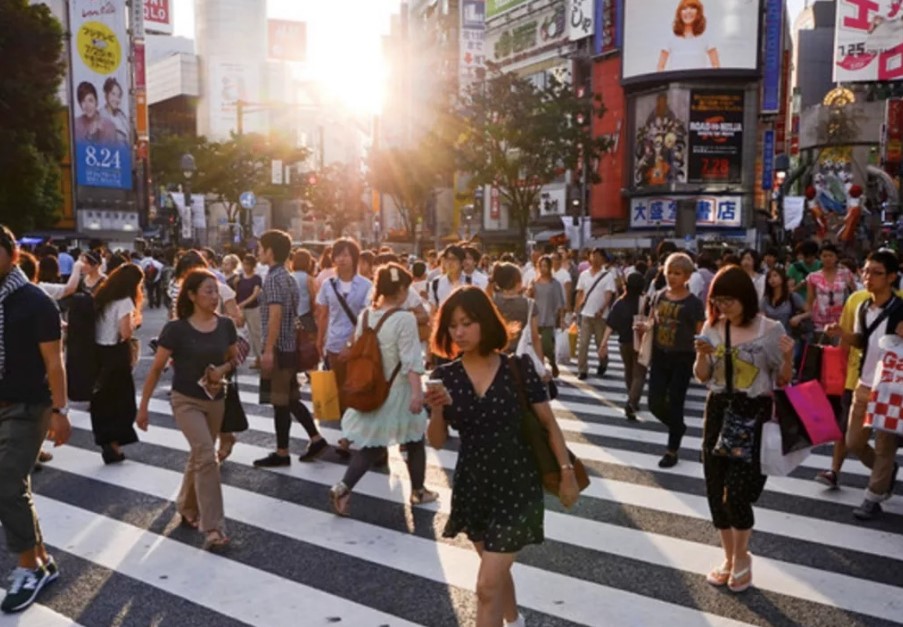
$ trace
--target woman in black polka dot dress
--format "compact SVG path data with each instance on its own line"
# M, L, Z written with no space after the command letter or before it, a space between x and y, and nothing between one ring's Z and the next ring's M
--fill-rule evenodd
M498 311L483 291L473 287L463 287L455 291L441 307L434 338L434 353L460 358L435 370L431 377L439 381L427 385L426 403L432 408L428 434L431 445L441 447L447 439L449 426L456 429L460 437L459 455L455 473L450 516L443 535L450 538L464 531L482 558L477 581L477 626L499 626L505 620L508 625L524 625L518 614L511 569L519 550L528 545L542 542L544 506L540 477L530 449L520 436L521 412L515 379L504 351L509 341L509 333ZM568 507L575 502L579 493L572 467L569 462L563 437L547 401L546 390L528 357L515 362L521 371L525 395L550 433L550 444L562 466L560 500Z

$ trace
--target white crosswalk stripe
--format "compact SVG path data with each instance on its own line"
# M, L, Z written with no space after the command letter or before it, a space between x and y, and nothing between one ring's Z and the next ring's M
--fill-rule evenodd
M91 434L90 416L83 410L72 411L73 438L33 480L44 533L64 573L21 625L97 625L110 611L131 624L292 625L470 625L474 618L477 557L464 540L440 537L451 504L451 479L458 453L454 436L445 450L427 450L427 485L441 494L439 502L418 508L408 507L409 483L401 452L391 449L389 470L369 472L355 488L350 519L337 519L327 508L327 489L344 474L344 463L332 452L315 462L270 470L254 469L251 462L273 449L272 409L257 405L258 382L254 374L242 374L238 381L250 424L222 469L225 507L232 544L222 555L203 552L197 532L178 527L174 504L189 445L172 421L164 384L151 404L152 425L139 444L126 448L127 462L104 467ZM903 505L892 500L885 503L885 516L867 526L855 522L849 510L860 503L869 472L856 460L847 460L841 480L845 489L830 493L811 480L816 470L829 466L830 450L819 450L789 478L770 478L756 510L756 532L753 537L755 589L741 596L708 587L703 578L722 555L709 517L699 456L705 390L694 384L687 402L687 430L677 467L662 470L656 465L666 440L665 430L644 410L638 423L626 422L622 408L626 395L617 350L612 350L607 376L578 382L571 367L562 367L560 397L552 405L573 451L587 463L593 481L571 512L547 498L546 543L523 551L513 571L522 610L529 625L891 625L903 620ZM99 581L95 602L73 603L80 576ZM321 423L321 432L332 443L340 437L338 423ZM294 454L304 449L304 439L292 438ZM92 605L118 604L115 611Z

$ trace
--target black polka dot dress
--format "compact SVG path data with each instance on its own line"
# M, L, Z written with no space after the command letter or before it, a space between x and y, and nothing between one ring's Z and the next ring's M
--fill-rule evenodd
M436 369L431 377L441 379L451 395L453 403L444 410L445 419L460 435L459 456L455 471L450 516L443 533L444 537L453 537L464 531L472 542L483 542L485 550L492 552L516 552L529 544L542 543L544 509L542 488L538 471L531 451L520 435L521 416L515 381L509 367L506 355L502 361L492 383L482 398L478 396L459 359ZM547 400L546 389L528 357L521 360L526 395L531 404Z

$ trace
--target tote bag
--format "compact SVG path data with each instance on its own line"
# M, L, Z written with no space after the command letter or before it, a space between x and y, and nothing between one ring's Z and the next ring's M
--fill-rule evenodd
M843 437L838 426L833 409L820 383L814 379L806 382L784 388L787 397L799 416L813 446L838 441Z
M769 421L763 425L760 450L760 466L763 474L769 476L787 476L803 462L811 454L811 447L801 448L786 454L784 452L782 429L780 423L776 421Z
M871 393L864 420L864 426L870 426L874 429L894 433L903 437L903 340L895 336L886 336L879 341L879 347L884 350L876 370Z
M527 320L522 330L515 352L519 356L529 356L533 363L536 371L541 377L545 375L547 371L543 360L540 360L534 349L532 342L532 319L534 303L530 302L528 310Z

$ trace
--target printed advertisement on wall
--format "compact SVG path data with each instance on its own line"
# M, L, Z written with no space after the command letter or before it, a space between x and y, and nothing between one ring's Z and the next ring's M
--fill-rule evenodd
M129 43L126 31L125 5L104 0L73 0L71 7L72 53L72 75L74 92L73 123L77 180L78 185L123 189L132 189L132 140L129 96L128 57Z
M535 12L507 22L503 26L490 29L486 32L485 48L487 56L496 63L504 66L524 59L540 50L552 47L567 39L567 18L564 2L555 2Z
M143 12L145 24L145 31L160 34L173 34L173 19L172 6L175 0L144 0L143 5Z
M869 81L894 81L903 80L903 4L898 0L837 0L835 39L834 82Z
M689 135L689 150L688 183L741 183L742 167L744 101L744 92L740 90L726 91L709 91L693 90L690 94Z
M209 71L209 98L211 135L218 137L228 136L229 132L237 129L237 101L254 102L259 101L259 69L256 64L236 59L215 58L210 60ZM256 132L263 121L263 116L248 115L243 118L244 132Z
M527 0L487 0L486 5L486 18L490 19L515 8L519 6L527 3Z
M656 74L665 72L698 73L721 69L755 71L757 67L759 42L759 0L632 0L625 3L623 79L627 80L640 78L655 79ZM661 42L657 46L650 42Z
M485 0L461 0L460 9L461 14L460 19L461 27L459 31L459 88L462 93L466 91L469 86L481 78L485 63L484 39L485 35Z
M673 183L685 183L687 179L687 146L688 136L686 123L689 105L687 92L667 91L637 97L634 102L635 133L634 137L633 186L637 188L667 185Z
M307 35L305 22L285 20L269 19L267 23L268 29L268 55L270 59L294 62L304 62L306 58L306 51Z

